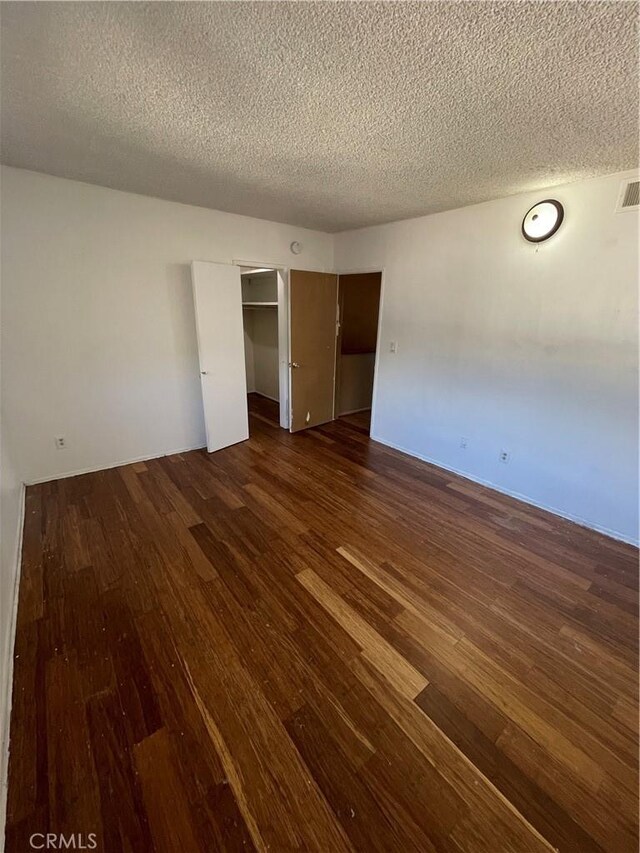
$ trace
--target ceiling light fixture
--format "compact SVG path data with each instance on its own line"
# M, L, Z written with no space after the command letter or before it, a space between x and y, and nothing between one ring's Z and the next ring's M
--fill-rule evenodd
M557 232L563 222L564 210L563 206L558 200L547 199L535 204L526 214L522 222L522 233L527 241L537 243L544 241Z

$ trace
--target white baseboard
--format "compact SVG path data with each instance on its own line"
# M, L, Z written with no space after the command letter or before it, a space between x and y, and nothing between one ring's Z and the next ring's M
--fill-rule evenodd
M618 531L610 529L546 504L535 500L523 494L507 489L492 482L469 473L452 467L432 458L391 442L371 433L370 438L375 441L407 455L455 474L463 478L484 486L527 504L546 511L572 522L580 526L597 532L614 539L638 547L640 541Z
M3 709L2 720L0 766L0 853L4 850L4 845L7 799L10 724L12 697L14 653L21 568L22 546L25 515L25 500L26 488L23 483L21 487L16 550L15 559L14 586L9 624L7 628L6 647L1 652L7 656L7 680L6 684L1 685L2 693L0 700Z
M52 474L40 477L29 477L26 482L26 485L35 485L61 479L64 479L85 474L98 472L124 466L138 462L143 462L168 456L205 448L207 445L197 445L168 451L163 451L102 465L89 467L62 473Z

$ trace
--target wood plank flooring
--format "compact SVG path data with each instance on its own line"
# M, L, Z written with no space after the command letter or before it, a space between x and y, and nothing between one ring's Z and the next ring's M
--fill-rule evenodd
M6 842L9 853L28 852L31 833L96 833L97 850L112 851L401 851L482 853L564 851L637 852L637 700L638 580L637 551L376 444L357 423L339 421L293 436L277 427L277 408L266 400L252 399L250 440L212 455L197 451L28 488L16 647Z
M362 411L340 416L341 421L355 427L359 428L368 435L370 431L371 415L371 409L367 409Z

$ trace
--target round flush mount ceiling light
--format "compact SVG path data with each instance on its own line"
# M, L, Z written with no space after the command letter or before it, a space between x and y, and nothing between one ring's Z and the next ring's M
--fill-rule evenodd
M558 200L548 199L537 203L526 213L522 223L522 232L525 239L531 242L538 243L550 238L561 226L564 216L564 207Z

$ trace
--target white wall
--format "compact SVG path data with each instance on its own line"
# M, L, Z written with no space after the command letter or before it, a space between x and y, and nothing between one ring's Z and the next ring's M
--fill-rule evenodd
M191 259L230 262L236 260L288 266L294 262L288 246L295 239L304 245L303 253L295 258L295 267L329 271L333 265L333 237L327 234L116 191L6 167L2 169L3 280L6 323L2 346L4 407L12 414L11 433L17 476L25 481L52 478L71 472L108 466L136 458L158 455L205 444L189 266ZM53 439L62 434L68 447L57 451Z
M253 344L255 391L274 400L279 401L279 360L278 337L278 311L270 309L259 309L251 312L253 316Z
M338 414L345 414L371 408L373 389L375 358L375 353L361 353L345 354L339 354L340 362L340 377L338 399Z
M246 376L248 393L256 392L279 402L279 352L278 329L278 311L271 309L249 310L243 311Z
M254 361L253 338L253 323L254 311L250 310L243 310L244 341L247 393L251 393L255 391L255 374Z
M605 177L416 219L337 235L334 249L337 270L384 268L381 345L372 431L376 438L625 539L638 540L638 311L638 214L633 212L614 213L623 174ZM521 238L520 223L529 206L550 194L565 204L566 222L550 241L537 247ZM507 465L497 459L502 448L512 455ZM397 355L389 352L390 341L398 341ZM462 436L470 440L466 451L459 446Z

